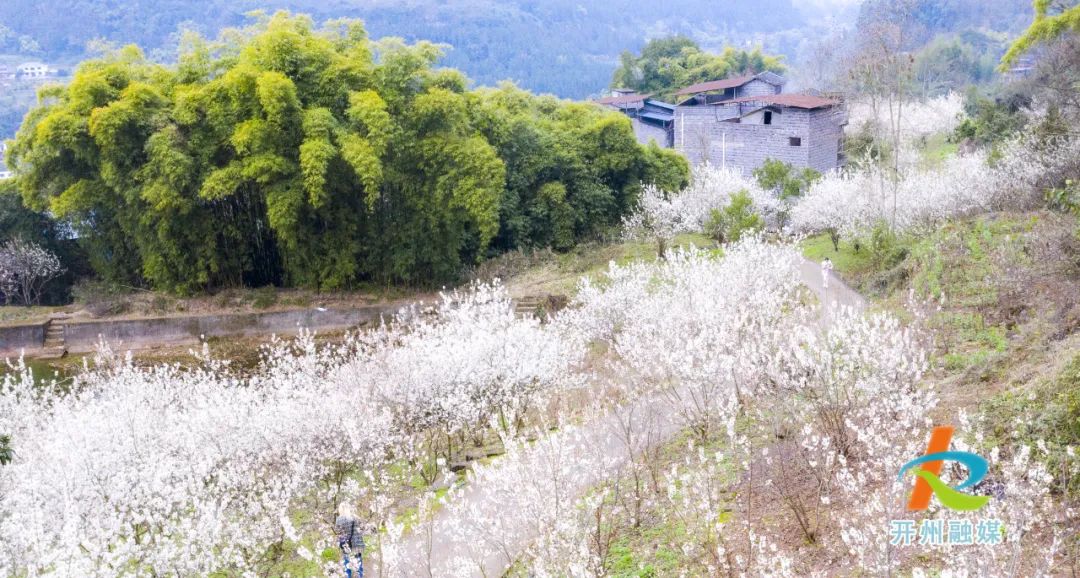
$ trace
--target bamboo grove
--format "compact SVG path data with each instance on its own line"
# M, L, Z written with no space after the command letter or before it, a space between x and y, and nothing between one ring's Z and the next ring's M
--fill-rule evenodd
M473 90L459 71L436 68L440 47L425 42L409 45L398 39L370 40L359 21L333 21L317 27L308 17L279 13L248 28L228 31L213 43L190 33L184 36L176 65L152 63L133 45L81 64L68 85L44 88L9 150L23 204L70 225L98 275L108 281L187 293L239 285L276 285L339 289L370 281L418 284L452 281L467 267L502 250L546 246L562 251L617 226L635 204L643 182L677 190L689 177L686 162L669 151L637 144L627 118L592 105L532 95L509 84Z

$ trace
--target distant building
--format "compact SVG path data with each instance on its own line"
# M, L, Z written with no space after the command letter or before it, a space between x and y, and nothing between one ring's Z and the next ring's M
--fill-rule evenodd
M669 146L684 154L693 165L708 162L713 165L737 169L745 173L762 165L766 159L777 159L797 167L808 167L823 172L843 166L845 160L843 154L844 128L847 123L847 112L839 95L797 94L782 93L786 80L778 74L767 72L695 84L675 93L681 100L676 106L623 90L596 102L621 111L631 118L639 143L655 140L663 146Z
M683 153L694 164L707 162L748 172L762 165L766 159L777 159L797 167L807 167L824 172L844 165L843 136L848 116L841 99L808 94L783 94L784 78L776 74L767 72L689 86L676 94L686 98L676 106L675 149Z
M674 136L673 129L675 106L652 98L649 94L638 94L632 91L623 89L614 89L611 96L596 100L597 103L622 112L631 118L633 129L639 143L644 144L654 141L663 148L672 148Z
M777 94L763 96L745 97L708 105L681 105L677 108L675 149L683 153L694 164L708 162L716 166L731 167L747 172L762 165L766 159L777 159L797 167L807 167L824 172L844 165L843 148L844 127L847 122L847 113L838 101L817 96L792 94Z
M1006 82L1015 82L1027 79L1034 74L1038 66L1038 62L1035 56L1031 55L1026 55L1018 57L1008 69L1001 74Z
M16 71L18 78L43 78L55 76L57 71L42 63L36 62L29 62L18 66Z
M9 80L14 80L16 76L16 72L7 66L5 65L0 65L0 81Z

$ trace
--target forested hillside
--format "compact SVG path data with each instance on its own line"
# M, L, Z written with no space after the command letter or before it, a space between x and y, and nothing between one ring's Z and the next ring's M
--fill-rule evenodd
M489 85L509 78L531 90L581 98L604 87L622 49L637 49L648 36L672 32L684 32L739 43L759 38L764 34L801 27L806 21L790 0L737 1L718 5L701 0L676 0L659 4L618 0L610 2L557 0L452 0L444 2L425 0L363 2L356 0L325 2L298 0L185 2L180 0L144 1L66 0L44 3L33 0L11 0L0 5L0 24L35 41L44 55L53 58L83 54L87 42L100 37L119 44L136 43L151 52L169 52L175 44L175 32L183 25L213 37L222 27L246 24L245 13L256 9L270 12L283 8L306 12L318 20L344 17L363 18L372 37L400 36L411 42L420 39L452 45L442 63L463 70L479 83Z
M210 0L206 2L118 0L9 0L0 4L0 65L6 56L12 66L28 59L46 60L64 70L96 52L90 46L136 44L143 48L150 61L174 62L181 30L189 29L214 38L224 28L250 25L252 11L271 13L282 8L311 14L318 21L343 17L363 19L372 38L399 36L410 42L422 39L446 45L439 64L463 70L476 84L492 86L505 79L534 92L578 99L597 95L606 87L624 51L638 52L648 40L682 33L695 40L706 51L720 52L726 46L762 48L765 52L782 56L795 68L823 66L820 62L849 41L843 31L856 17L867 21L884 3L872 1L858 8L854 2L839 0L799 3L789 0L733 1L720 4L699 0L677 0L661 3L636 3L628 1L568 0L407 0L337 0L328 3L311 0ZM937 34L967 30L1017 32L1032 16L1027 0L951 0L944 2L917 1L917 16L924 24L920 45ZM32 100L30 89L16 94L0 94L0 138L9 138Z
M858 19L861 24L880 19L893 20L909 18L915 26L910 26L908 30L913 46L919 46L937 34L967 30L989 30L1015 32L1023 29L1031 19L1032 12L1031 3L1026 0L926 0L867 0L860 5Z
M698 44L688 37L678 35L650 40L638 56L626 51L620 56L620 66L615 70L611 84L613 88L631 89L643 94L651 94L663 99L672 99L677 90L696 83L765 71L781 73L786 71L781 58L763 53L758 49L750 51L727 47L721 54L711 54L702 50Z

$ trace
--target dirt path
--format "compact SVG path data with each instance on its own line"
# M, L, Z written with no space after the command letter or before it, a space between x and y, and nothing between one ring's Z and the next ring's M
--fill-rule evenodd
M520 491L512 495L481 485L469 485L454 502L464 502L471 519L452 519L446 507L437 513L430 532L409 535L404 539L402 576L475 576L492 577L501 576L538 533L537 520L513 513L520 505ZM561 458L557 464L542 462L558 469L544 472L550 479L554 473L565 481L563 501L572 500L603 480L605 471L622 466L637 449L625 434L628 426L639 432L650 432L652 443L661 443L681 431L681 423L671 415L670 402L649 397L579 428L571 435L559 440ZM820 322L827 327L837 307L848 307L862 312L868 302L829 271L827 284L819 263L804 261L800 266L801 281L814 292L823 306ZM461 528L470 524L487 529L480 541L465 537ZM469 571L455 571L455 560L469 560ZM586 462L590 467L579 467Z
M801 281L816 294L822 304L826 306L823 314L828 315L829 311L841 307L846 307L861 311L865 309L868 302L864 297L845 284L842 279L830 270L828 274L828 282L826 288L825 277L820 263L804 259L800 266Z

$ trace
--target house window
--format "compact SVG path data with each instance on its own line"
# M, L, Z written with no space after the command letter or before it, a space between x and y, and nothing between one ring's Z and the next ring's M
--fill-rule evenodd
M764 118L763 123L766 125L771 125L773 119L772 114L774 114L770 111L765 111L763 117Z
M789 137L789 145L792 146L797 147L801 146L801 137Z

